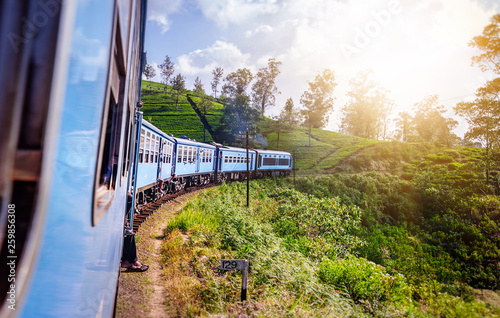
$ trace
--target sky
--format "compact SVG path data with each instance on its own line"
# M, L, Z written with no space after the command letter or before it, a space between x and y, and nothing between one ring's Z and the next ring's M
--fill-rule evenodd
M454 117L452 109L458 102L473 100L476 89L495 76L471 65L471 57L480 53L467 45L471 39L482 32L494 14L500 13L500 0L276 0L148 0L148 16L145 46L148 62L156 67L168 55L175 64L175 73L185 75L187 88L192 89L197 75L201 80L207 93L211 93L212 70L220 65L224 70L224 76L240 68L249 68L253 74L266 65L270 57L282 62L276 83L281 94L277 95L275 107L266 110L266 116L278 115L288 98L292 98L296 107L300 107L300 97L314 78L326 68L334 70L337 86L334 91L335 105L327 129L338 132L341 116L341 109L348 101L349 81L363 71L372 70L376 81L390 92L389 97L395 101L394 114L404 111L411 112L414 105L429 95L438 94L442 105L448 110L447 116ZM467 128L464 120L455 117L461 125L454 131L462 137ZM154 80L162 81L158 74Z

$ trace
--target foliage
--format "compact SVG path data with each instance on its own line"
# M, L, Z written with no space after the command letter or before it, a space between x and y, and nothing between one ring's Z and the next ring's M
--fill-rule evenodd
M483 159L485 164L484 168L487 176L487 182L489 182L490 171L494 168L494 162L491 153L492 149L499 144L500 138L500 103L498 99L500 95L500 77L486 83L484 87L479 88L476 93L476 99L471 102L463 102L458 104L455 108L456 113L466 118L469 128L465 135L466 140L478 140L484 145L486 150Z
M413 120L415 129L422 140L429 142L433 141L438 142L443 142L448 148L455 144L457 137L451 132L458 124L458 122L451 118L445 118L443 115L446 111L443 105L438 105L439 95L432 95L425 98L426 99L414 105L415 115Z
M473 38L469 45L482 51L481 55L473 57L473 65L479 65L483 71L489 70L493 70L495 73L500 74L500 14L492 16L491 22L492 23L485 27L482 34Z
M406 299L410 299L411 291L403 275L399 274L391 275L387 274L384 268L374 263L361 258L351 256L345 259L335 260L326 259L319 264L319 276L322 281L332 285L343 289L355 301L363 300L374 301L383 301L390 300L394 297Z
M342 119L342 130L349 134L365 138L381 138L385 140L387 134L388 116L394 105L393 101L389 99L387 90L383 89L380 85L371 79L373 72L363 72L356 78L350 80L351 90L348 94L349 100L342 110L344 116Z
M194 89L193 91L196 95L200 96L204 96L205 94L205 92L203 88L203 85L199 77L197 76L194 82Z
M281 112L279 117L282 123L289 127L296 126L298 125L300 120L300 116L299 112L295 110L294 105L292 98L288 98L282 111Z
M323 72L315 77L314 81L308 83L308 90L303 93L301 97L300 102L305 109L301 112L305 119L304 125L307 127L318 128L322 127L327 123L329 116L329 112L333 111L334 96L332 96L333 90L336 86L334 73L330 69L325 69Z
M275 100L276 95L280 93L275 83L276 77L280 74L279 67L282 63L273 58L269 58L267 67L259 69L256 76L256 81L252 87L252 100L255 107L261 109L261 115L264 116L265 108L274 106Z
M396 139L405 142L416 141L414 135L416 131L414 126L413 117L409 113L405 112L400 112L395 120L396 126Z
M166 93L167 91L168 85L167 85L170 81L171 76L174 74L175 68L174 63L173 63L168 55L166 55L164 60L162 64L159 65L160 73L161 76L165 85Z
M236 183L205 191L192 201L169 223L165 235L164 251L166 279L177 281L169 292L176 296L179 315L237 315L276 317L291 316L301 317L320 316L441 317L445 316L472 317L497 316L500 311L482 303L474 301L472 291L468 286L456 281L462 274L453 271L460 267L437 245L425 243L426 235L419 228L373 223L369 229L360 225L361 214L365 211L345 202L349 199L349 186L343 185L349 178L335 182L338 176L319 178L320 182L314 183L315 195L306 195L293 189L286 179L251 181L252 200L250 208L244 207L244 184ZM244 258L250 260L249 286L249 302L237 303L240 280L238 272L221 272L217 269L220 258ZM347 192L339 198L322 196L321 192L329 194L334 183L339 193ZM354 249L343 253L331 252L344 245ZM189 240L180 239L180 232L188 234ZM358 257L356 253L362 253L365 257Z
M252 80L253 76L250 70L246 68L243 68L236 71L227 75L224 81L225 83L223 86L223 94L224 94L233 99L237 98L239 95L243 95L248 96L246 92L248 86Z
M221 142L236 146L241 139L238 134L247 130L252 132L256 130L256 123L259 118L259 112L254 108L250 107L250 103L249 98L245 95L237 95L237 96L229 100L229 104L226 104L221 118L220 119L220 124L216 132L217 139ZM242 147L242 144L238 145Z
M156 76L156 72L155 68L151 65L147 63L147 60L145 64L144 74L147 80L149 80L154 77Z
M212 90L214 93L214 98L217 98L217 88L223 75L223 71L222 67L216 67L212 72L213 80L212 78L211 86Z
M173 88L176 92L176 110L178 110L179 95L184 93L185 89L185 77L184 77L180 74L179 74L173 78L171 82L172 86L172 90Z

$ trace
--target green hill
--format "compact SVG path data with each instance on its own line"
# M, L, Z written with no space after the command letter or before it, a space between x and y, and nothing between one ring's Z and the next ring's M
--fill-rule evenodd
M311 140L311 146L309 146L309 138L308 129L303 127L294 127L281 131L278 146L278 134L274 132L268 132L263 128L262 134L266 140L268 149L277 149L294 153L296 173L334 173L334 166L344 160L349 156L369 146L380 143L380 141L350 136L319 129L312 129ZM188 95L196 105L200 105L200 98L193 95L191 91L181 95L176 109L176 101L169 86L168 95L164 91L164 84L147 81L142 82L142 95L144 118L152 123L163 131L178 137L183 136L200 141L204 141L204 126L199 116L188 101ZM212 100L212 106L206 115L206 120L212 130L216 131L220 124L220 120L225 105ZM205 134L205 142L214 141L214 137L207 132Z

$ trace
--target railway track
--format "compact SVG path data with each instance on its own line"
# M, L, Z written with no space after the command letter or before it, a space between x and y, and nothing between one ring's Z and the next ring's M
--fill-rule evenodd
M177 198L185 194L216 186L219 184L209 184L207 185L197 186L193 186L179 191L174 193L169 193L164 195L160 198L152 202L148 203L144 205L139 208L139 213L134 215L133 224L133 232L136 233L140 227L143 222L156 211L164 204Z

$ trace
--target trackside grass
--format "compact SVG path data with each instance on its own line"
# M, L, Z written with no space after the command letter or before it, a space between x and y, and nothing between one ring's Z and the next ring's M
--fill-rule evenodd
M394 264L404 264L402 259L394 258L392 263L381 265L369 260L368 247L374 249L372 239L382 233L367 234L367 227L363 223L365 211L341 198L306 194L298 191L286 179L251 181L252 198L250 209L245 206L245 185L241 183L224 184L218 188L205 191L189 203L167 226L163 248L164 275L166 280L172 279L176 284L167 293L168 311L178 316L208 316L212 315L235 316L243 314L252 317L370 317L494 317L500 314L499 309L475 300L471 289L456 279L445 280L416 275L406 266L399 267ZM239 303L241 276L239 272L222 272L218 269L221 258L242 258L251 260L249 279L249 302ZM413 240L419 240L419 236L401 229L399 233L407 237L416 236L392 247L389 243L384 247L391 258L396 246L404 250ZM444 254L429 252L426 256L432 269L444 265L437 262ZM388 240L395 235L386 232Z

